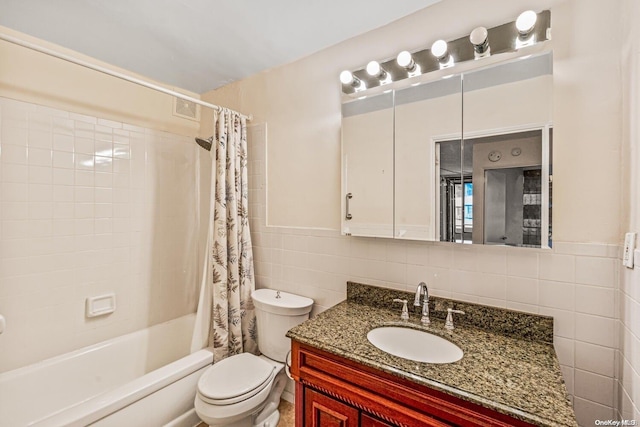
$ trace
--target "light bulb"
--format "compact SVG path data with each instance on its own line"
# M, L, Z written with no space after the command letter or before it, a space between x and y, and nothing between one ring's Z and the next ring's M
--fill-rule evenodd
M447 42L443 40L438 40L432 44L431 51L434 56L439 59L440 59L444 58L447 54Z
M470 34L469 40L473 44L476 57L484 56L488 55L489 48L488 35L488 30L484 27L476 27Z
M345 70L340 73L340 82L346 85L350 84L353 82L354 78L353 74L349 71Z
M399 66L406 68L410 68L412 67L413 59L411 53L407 51L402 51L397 55L397 59L396 59Z
M362 81L351 73L349 70L343 70L340 75L340 79L341 83L345 85L349 85L354 88L356 92L366 89L366 86L363 81Z
M371 61L367 64L366 69L367 73L372 76L377 76L381 74L381 68L380 64L376 61Z
M488 33L487 29L484 27L476 27L470 34L470 40L473 45L480 45L487 41Z
M406 51L401 51L397 56L396 61L398 65L406 69L409 77L413 77L421 74L421 69L419 65L415 62L410 52Z
M519 15L516 21L516 27L518 31L521 35L526 35L531 32L535 25L537 20L537 15L533 10L529 10L524 12Z

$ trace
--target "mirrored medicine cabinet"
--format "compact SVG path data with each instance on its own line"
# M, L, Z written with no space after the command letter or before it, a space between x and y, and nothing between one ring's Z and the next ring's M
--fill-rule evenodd
M346 100L342 105L342 169L343 203L342 234L401 239L544 248L551 246L552 106L552 52L496 63L491 66L416 84L411 84L375 95Z

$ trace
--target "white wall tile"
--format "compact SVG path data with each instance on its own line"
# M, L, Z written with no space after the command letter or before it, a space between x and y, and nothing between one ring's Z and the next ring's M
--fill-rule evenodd
M430 266L445 268L451 268L453 264L453 250L451 246L444 246L436 245L434 246L429 246L429 253L428 257Z
M24 146L15 145L11 145L8 143L3 143L2 148L2 157L1 155L2 164L18 164L27 165L27 148Z
M33 148L29 147L28 152L28 164L38 166L52 166L52 161L53 157L52 150L50 149Z
M570 255L560 255L549 253L541 253L539 256L539 279L563 282L574 282L575 274L575 257Z
M554 281L539 280L539 303L541 306L573 311L575 307L575 286L573 283L553 282Z
M610 407L614 406L613 396L614 386L614 380L613 378L596 374L578 369L575 369L574 386L574 396L588 400Z
M578 283L608 287L615 287L615 264L618 260L606 258L584 257L576 257L576 282Z
M154 171L168 182L146 181L146 145L138 153L142 158L134 175L130 170L129 130L122 131L123 124L8 100L1 98L2 116L0 124L0 276L4 280L0 290L3 313L12 327L3 335L3 349L0 356L0 372L30 363L142 327L193 311L197 294L193 249L189 232L196 229L191 223L193 212L174 208L195 203L195 181L176 177L192 177L196 148L191 139L166 133L144 136L155 150L164 150L174 158L185 159L182 163L167 162L154 165ZM85 320L84 315L84 298L91 292L116 291L119 303L117 312L108 319ZM130 218L133 204L145 207L135 211L138 219L156 238L140 238L139 233L131 229ZM131 177L135 177L134 186L143 194L151 194L158 198L133 199L129 191ZM6 310L6 295L14 295ZM119 132L114 145L113 127ZM133 266L145 273L134 275ZM5 102L19 107L5 109ZM186 283L193 283L194 289L185 289ZM114 169L119 177L114 180Z
M489 273L499 275L505 275L507 271L507 252L502 248L496 248L489 247L485 248L479 248L476 256L477 268L479 272Z
M575 336L577 340L584 341L589 343L613 348L615 346L616 324L615 319L606 318L602 317L576 313L575 318L576 326L576 332Z
M506 280L507 282L507 301L533 305L538 305L538 280L524 277L507 276Z
M409 242L406 247L407 255L407 263L417 265L429 265L429 247L423 244L418 243L414 242Z
M602 316L607 317L614 317L615 313L615 292L613 288L605 288L592 286L576 285L575 295L576 307L576 311L582 313Z
M12 145L16 145L26 147L28 138L28 133L26 129L17 127L13 127L8 123L6 118L3 118L3 128L1 134L1 138L3 145L7 144Z
M574 345L575 341L571 339L565 338L558 336L554 336L554 347L556 351L560 364L569 367L575 367L575 352Z
M613 348L600 346L587 343L580 341L575 341L575 367L582 370L612 378L614 377L615 351Z
M575 396L574 401L574 409L578 423L581 427L594 426L596 420L612 420L614 417L614 411L612 407L603 405L584 399Z

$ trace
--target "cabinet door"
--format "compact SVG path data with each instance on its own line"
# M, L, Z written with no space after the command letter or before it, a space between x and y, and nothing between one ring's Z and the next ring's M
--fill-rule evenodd
M361 416L361 422L360 426L363 427L392 427L392 425L378 419L372 417L363 413Z
M307 388L305 391L305 427L357 427L359 419L359 410L332 398L316 392Z
M393 149L393 116L393 92L359 99L342 105L343 199L342 233L355 236L386 237L393 238Z

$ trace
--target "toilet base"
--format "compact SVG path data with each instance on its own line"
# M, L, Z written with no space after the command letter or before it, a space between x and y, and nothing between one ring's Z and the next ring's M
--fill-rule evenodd
M257 424L253 423L255 416L247 417L230 424L224 424L224 427L276 427L279 421L280 417L280 412L277 410L271 414L271 415L261 422ZM219 427L222 425L214 424L213 425L209 425L209 427Z
M280 414L279 410L277 410L274 412L261 423L259 424L254 424L253 427L276 427L280 419Z

